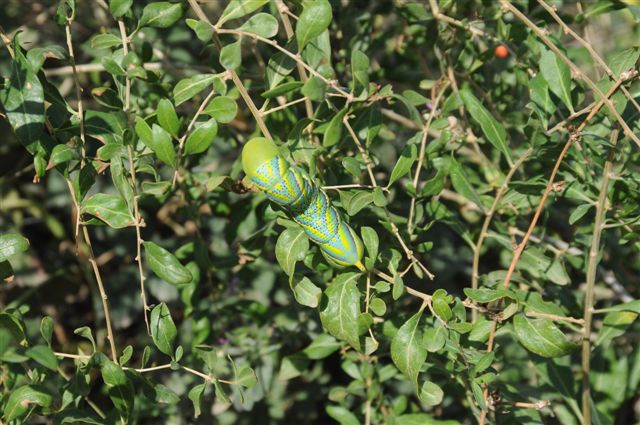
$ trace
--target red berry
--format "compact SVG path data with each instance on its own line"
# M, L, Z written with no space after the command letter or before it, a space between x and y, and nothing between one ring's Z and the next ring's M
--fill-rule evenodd
M504 59L508 57L509 53L509 52L506 46L504 45L499 45L495 48L495 52L494 53L497 58Z

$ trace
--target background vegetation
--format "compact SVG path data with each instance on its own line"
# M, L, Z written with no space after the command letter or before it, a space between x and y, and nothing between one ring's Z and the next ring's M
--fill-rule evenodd
M610 1L458 1L254 0L161 2L132 0L60 1L4 0L0 6L1 141L0 146L0 413L0 423L255 424L631 424L640 421L639 277L640 88L637 77L640 8ZM276 140L285 155L327 191L365 241L367 273L330 267L297 226L243 180L238 153L253 135Z

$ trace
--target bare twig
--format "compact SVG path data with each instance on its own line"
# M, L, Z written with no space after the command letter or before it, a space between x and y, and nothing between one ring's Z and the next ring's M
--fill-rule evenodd
M615 148L609 148L609 154L604 166L603 175L598 200L596 204L595 222L592 234L587 270L584 309L584 330L582 342L582 408L583 422L588 424L591 423L591 393L589 376L590 370L591 341L590 336L591 332L594 298L594 292L598 261L598 254L600 247L600 241L603 228L602 225L606 214L608 189L610 175L615 152ZM618 131L614 130L611 134L610 143L615 146L618 139Z
M374 188L379 186L378 185L373 172L373 165L371 161L369 156L366 151L363 147L360 141L349 122L349 118L348 114L343 118L343 122L346 128L357 147L360 153L363 158L371 183Z

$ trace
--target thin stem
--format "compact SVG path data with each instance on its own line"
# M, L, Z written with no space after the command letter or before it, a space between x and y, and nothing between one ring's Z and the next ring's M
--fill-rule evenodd
M129 144L127 148L128 161L133 194L133 203L136 237L136 254L135 261L137 262L140 286L140 296L143 303L143 312L147 333L151 333L148 315L149 307L147 303L146 293L144 283L145 279L141 251L143 240L141 236L141 227L142 221L139 209L139 199L135 166L132 146ZM127 36L126 29L124 22L120 19L118 23L124 54L127 55L129 50L128 45L129 40ZM130 104L131 82L129 78L125 76L125 94L124 111L128 116L130 112Z
M586 279L586 283L584 307L584 331L582 343L582 405L583 423L591 424L591 393L589 376L590 370L591 341L590 338L591 334L595 283L597 273L598 255L602 231L602 226L606 213L608 188L610 175L615 152L615 148L611 147L609 151L608 157L605 163L603 173L603 178L601 183L599 196L596 206L595 221L591 240ZM610 143L615 146L618 139L618 131L614 130L611 134Z
M473 250L474 255L473 258L471 287L474 289L478 289L479 269L479 264L482 246L486 237L491 222L501 200L509 185L510 181L518 168L526 161L533 151L533 149L529 147L513 165L510 169L504 180L496 193L494 200L489 210L486 215L477 241ZM474 310L472 312L472 321L475 322L478 313Z
M286 5L283 0L276 0L276 5L285 29L286 34L288 39L292 39L294 36L294 31L289 18L292 14ZM310 99L305 97L305 106L307 117L311 119L315 115L314 109L312 103ZM296 64L298 72L300 79L304 84L308 79L305 69L298 61Z
M106 323L107 335L110 345L112 360L117 363L117 352L110 316L108 298L95 258L89 233L85 225L81 225L85 241L88 248L89 258L89 262L92 267L100 293Z
M583 325L585 320L577 318L569 317L546 313L533 311L529 311L524 314L529 317L544 318L549 319L555 321L563 321L576 324Z
M291 101L265 111L261 112L261 114L263 117L272 113L280 110L285 109L288 107L299 103L308 100L308 99L305 95L305 97Z
M211 91L203 101L196 113L189 123L183 135L179 140L178 152L177 163L176 169L173 176L172 184L172 188L175 188L179 174L179 165L181 161L183 154L184 144L198 118L203 112L207 105L216 93L215 89Z
M447 81L434 99L432 98L431 110L426 123L422 131L423 132L421 140L418 161L414 174L413 183L414 190L417 192L419 183L420 176L425 157L426 145L430 127L439 105L441 99L446 90L449 85ZM410 235L413 231L413 222L415 213L416 197L412 197L411 200L407 226L407 230Z
M78 108L77 114L79 118L80 136L82 146L81 147L82 158L81 161L81 166L84 166L85 154L85 133L84 114L82 98L82 88L79 81L75 62L75 58L72 41L71 30L71 19L67 19L65 27L66 39L72 70L72 74L75 88ZM77 228L76 230L76 238L77 236Z
M360 153L363 158L371 183L374 188L378 186L377 182L373 173L373 166L369 156L363 147L360 141L349 122L348 114L343 118L343 122L346 128L357 147Z

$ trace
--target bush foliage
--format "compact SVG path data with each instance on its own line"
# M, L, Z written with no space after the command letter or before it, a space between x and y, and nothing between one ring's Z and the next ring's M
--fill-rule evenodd
M639 261L640 165L639 8L627 2L392 0L48 1L4 0L0 6L1 53L0 236L0 399L1 423L174 424L528 424L625 424L640 421ZM364 241L366 271L332 268L299 226L243 178L239 156L243 143L258 135L276 141L287 158L323 188Z

